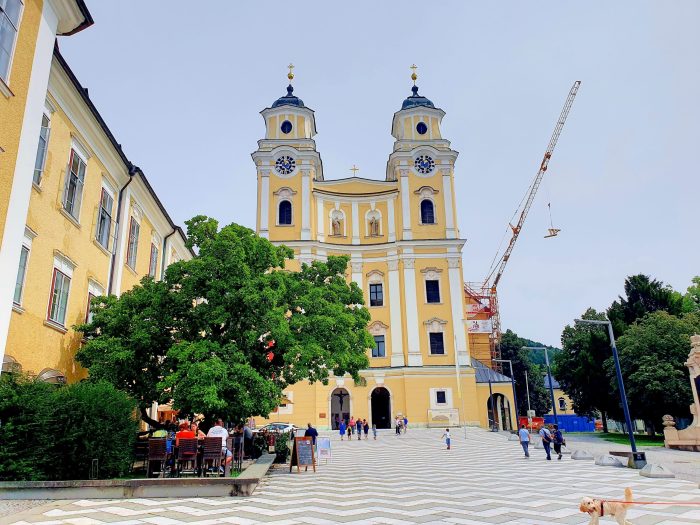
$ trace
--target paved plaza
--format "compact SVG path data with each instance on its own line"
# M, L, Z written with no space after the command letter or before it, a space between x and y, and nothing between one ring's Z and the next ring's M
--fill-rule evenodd
M534 449L529 460L524 459L518 442L508 442L506 436L468 428L466 440L462 429L452 429L453 450L445 451L439 429L423 430L414 429L399 437L389 431L381 432L378 441L342 442L333 434L333 457L331 463L319 465L318 472L289 473L288 467L276 467L251 498L224 498L93 500L55 502L0 519L3 524L98 525L105 523L124 525L176 525L184 523L201 525L273 523L279 525L305 524L320 525L337 523L360 524L495 524L524 525L588 523L588 517L577 510L581 496L620 499L626 486L632 487L635 499L650 501L700 501L698 484L685 480L644 478L632 469L595 466L592 461L557 460L545 461L543 450ZM700 523L700 506L649 505L632 507L627 516L635 525L688 525ZM604 517L602 523L615 523Z

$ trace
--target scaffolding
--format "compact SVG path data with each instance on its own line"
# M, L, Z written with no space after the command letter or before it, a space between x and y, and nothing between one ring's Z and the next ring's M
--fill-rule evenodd
M500 372L501 364L493 360L501 359L500 348L500 318L496 288L482 282L466 282L464 286L467 307L466 316L470 353L472 357L482 362L491 368Z

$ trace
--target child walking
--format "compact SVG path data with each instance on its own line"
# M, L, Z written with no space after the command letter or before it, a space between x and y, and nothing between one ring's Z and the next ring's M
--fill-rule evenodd
M451 441L449 428L446 428L444 433L442 437L443 438L445 439L446 447L447 451L451 449Z

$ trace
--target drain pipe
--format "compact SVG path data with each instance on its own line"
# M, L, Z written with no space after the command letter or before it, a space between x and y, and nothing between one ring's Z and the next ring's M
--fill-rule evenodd
M165 267L166 257L166 250L167 242L168 238L175 234L178 230L176 226L171 233L164 237L163 242L162 254L161 271L161 280L165 279L164 278L166 266Z
M128 171L129 179L125 185L120 190L118 196L116 224L117 231L115 237L115 244L118 244L119 227L121 215L123 196L126 189L133 180L138 168L132 164L131 164ZM116 261L117 251L116 245L111 257L109 278L107 295L111 295L112 293Z

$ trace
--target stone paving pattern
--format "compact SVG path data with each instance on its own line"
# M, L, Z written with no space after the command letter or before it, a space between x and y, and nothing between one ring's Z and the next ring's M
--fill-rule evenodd
M452 429L453 448L448 452L440 439L442 431L412 429L398 438L392 431L381 432L377 441L341 442L334 434L332 462L318 466L318 472L289 473L288 467L276 467L250 498L149 499L58 501L1 519L1 523L24 525L39 523L46 525L98 525L106 523L124 525L178 525L183 523L200 525L273 523L279 525L305 524L320 525L339 523L358 524L507 524L511 525L568 524L586 524L590 519L577 508L582 496L620 499L626 486L632 488L636 500L700 501L700 491L697 484L685 480L644 478L632 469L595 466L593 461L555 460L545 461L543 450L532 450L530 459L524 459L521 447L504 436L473 428L467 430L467 439L462 429ZM663 506L635 506L627 514L634 525L688 525L700 523L700 506Z

